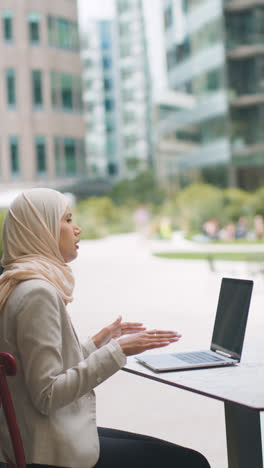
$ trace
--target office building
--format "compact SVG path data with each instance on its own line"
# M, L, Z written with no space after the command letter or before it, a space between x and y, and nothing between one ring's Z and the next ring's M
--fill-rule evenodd
M146 36L144 13L142 0L115 0L116 10L118 49L118 55L120 74L120 79L119 83L121 96L120 99L121 104L120 121L120 150L123 162L122 169L122 175L128 177L135 175L139 171L144 170L152 166L153 162L152 133L152 125L151 118L152 104L151 81Z
M45 185L57 188L70 188L87 176L84 142L85 129L82 106L81 63L80 59L76 1L71 0L44 1L18 0L2 0L0 7L0 99L1 103L0 114L0 173L1 189L17 187Z
M255 0L177 0L163 0L163 7L167 65L169 87L176 92L185 93L193 98L195 103L193 109L182 109L167 116L158 126L158 132L163 138L178 139L192 143L192 148L175 154L173 165L178 175L178 182L182 185L197 180L201 180L225 186L239 186L246 189L253 189L264 183L263 108L263 82L261 69L263 60L263 28L264 2Z
M119 128L119 103L120 99L118 82L119 82L117 58L117 54L116 31L115 22L111 20L94 21L88 21L82 33L82 50L81 54L83 66L84 105L86 128L86 145L88 157L89 171L90 177L95 179L102 178L113 181L120 176L120 164L119 137L120 133Z

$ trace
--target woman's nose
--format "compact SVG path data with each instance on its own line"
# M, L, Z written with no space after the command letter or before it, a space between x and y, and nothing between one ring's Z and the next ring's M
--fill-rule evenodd
M80 235L82 231L82 229L77 225L76 224L74 231L75 229L75 233L78 235Z

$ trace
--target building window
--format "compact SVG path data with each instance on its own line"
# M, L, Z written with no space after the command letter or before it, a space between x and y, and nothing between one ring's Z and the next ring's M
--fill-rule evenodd
M46 172L46 146L45 139L43 136L39 136L35 138L35 146L36 162L36 166L37 174L42 174Z
M64 168L62 155L63 151L63 147L61 138L57 137L55 137L54 140L54 144L55 160L55 164L56 176L58 176L59 177L64 175Z
M165 9L164 14L164 24L165 30L172 26L173 22L173 16L172 5L170 5Z
M52 47L58 47L64 49L78 51L79 49L79 40L78 27L77 23L69 21L69 20L48 15L47 19L48 31L48 35L49 45Z
M131 4L130 4L129 0L118 0L117 5L117 9L119 14L121 14L127 11L131 8Z
M114 101L112 99L108 98L107 97L104 101L105 110L108 112L113 110L114 108Z
M11 174L15 176L19 174L20 169L19 164L19 146L18 137L14 136L13 136L9 138L9 148L10 160L10 164Z
M121 43L120 50L120 57L123 58L127 57L132 55L132 48L131 43L123 43L122 45Z
M13 69L7 69L6 72L6 84L7 102L9 107L15 107L16 103L16 91L15 74L15 70Z
M33 106L36 107L42 107L43 103L42 86L42 72L39 70L33 70L32 73L32 92Z
M85 145L84 140L71 138L54 137L54 144L56 177L74 176L78 174L84 176L86 173L87 166L86 165L86 158Z
M103 65L103 69L105 70L109 70L112 66L112 61L110 57L103 57L103 61L102 59Z
M37 13L29 13L28 16L28 26L29 36L29 40L31 44L39 44L40 40L40 15Z
M113 83L111 78L105 78L104 81L104 90L107 91L111 90L113 87Z
M13 13L9 11L5 11L2 15L3 29L3 34L5 43L6 42L12 42L13 40Z
M111 175L117 175L118 173L118 169L117 164L113 162L109 162L107 166L108 174Z
M110 49L111 47L111 25L109 21L100 21L99 24L99 29L101 48L104 50Z
M69 73L63 73L55 71L52 71L50 75L51 83L51 99L53 108L58 109L67 110L71 110L79 112L83 109L82 94L82 83L80 75L73 75Z
M64 138L64 148L65 168L66 176L69 176L76 175L77 171L76 158L76 149L75 140L70 138L66 138L65 140Z
M167 51L166 55L167 65L168 72L169 71L176 65L177 61L177 47L178 46L174 45Z
M106 132L109 133L113 133L115 130L115 122L111 119L107 119L105 123Z
M65 109L69 109L69 110L73 109L73 90L72 75L67 73L61 73L61 87L62 107Z

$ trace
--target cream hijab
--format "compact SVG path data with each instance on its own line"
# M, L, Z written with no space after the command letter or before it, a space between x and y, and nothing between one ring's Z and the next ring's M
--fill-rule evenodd
M1 262L5 272L0 276L0 311L18 283L32 279L40 279L46 281L54 286L61 296L65 304L72 301L72 293L74 285L74 280L71 269L65 262L59 250L60 223L68 205L68 199L62 194L54 190L45 188L37 188L24 192L15 199L11 205L5 218L3 230L3 256Z

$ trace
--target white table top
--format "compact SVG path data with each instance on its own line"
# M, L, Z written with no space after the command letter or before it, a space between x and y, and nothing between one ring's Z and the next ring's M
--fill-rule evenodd
M264 362L242 362L238 365L229 367L223 367L206 369L178 371L157 373L153 372L140 364L131 356L123 370L144 377L193 392L223 401L227 401L258 410L264 410Z

